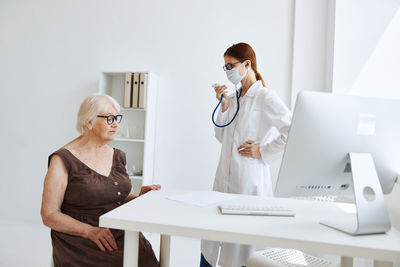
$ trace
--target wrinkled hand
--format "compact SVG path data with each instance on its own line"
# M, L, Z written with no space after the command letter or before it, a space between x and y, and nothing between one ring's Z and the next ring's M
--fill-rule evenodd
M259 145L254 145L254 141L248 140L250 141L246 141L246 143L238 147L238 152L241 156L254 158L259 159L261 158L260 148ZM243 150L239 151L239 150L243 148L244 148Z
M141 189L139 196L144 194L150 191L155 190L160 190L161 188L161 186L157 184L158 185L154 185L142 186Z
M107 228L96 227L92 227L88 234L88 239L89 239L95 243L103 253L107 249L109 251L117 250L118 248L114 237L110 230Z

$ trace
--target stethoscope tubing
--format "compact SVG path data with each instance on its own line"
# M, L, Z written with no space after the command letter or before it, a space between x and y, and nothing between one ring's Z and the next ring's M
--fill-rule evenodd
M220 125L216 123L214 118L215 114L223 99L223 95L222 94L219 102L214 110L212 114L212 121L215 126L221 128L229 126L234 120L236 117L240 108L239 100L241 96L243 88L242 86L239 94L237 90L236 90L237 108L235 113L231 121L224 125Z

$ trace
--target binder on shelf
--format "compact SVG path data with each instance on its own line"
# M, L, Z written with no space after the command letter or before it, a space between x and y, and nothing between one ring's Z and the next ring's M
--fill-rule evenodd
M138 108L139 106L139 73L133 73L133 77L132 82L133 85L131 106L133 108Z
M132 107L131 106L132 90L132 73L128 72L129 73L125 73L125 85L123 107L128 108Z
M148 74L146 73L140 73L139 81L140 79L139 88L139 108L146 108L147 87L148 81Z

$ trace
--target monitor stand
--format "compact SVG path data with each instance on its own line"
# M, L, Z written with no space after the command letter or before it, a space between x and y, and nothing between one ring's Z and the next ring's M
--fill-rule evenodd
M383 194L372 156L368 153L349 153L355 202L357 214L351 218L341 220L341 219L319 222L323 225L354 235L386 233L391 227L390 221Z

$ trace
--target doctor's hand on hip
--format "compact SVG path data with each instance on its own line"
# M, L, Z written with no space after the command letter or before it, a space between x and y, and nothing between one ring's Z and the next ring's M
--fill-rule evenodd
M251 140L250 140L238 147L238 152L241 156L254 158L259 159L261 158L261 156L259 144Z
M223 99L221 104L222 106L222 112L224 112L228 109L229 105L229 101L227 97L227 93L225 92L224 92L227 88L227 86L226 85L222 85L214 88L214 89L216 93L216 97L219 101L221 100L221 96L223 96Z

